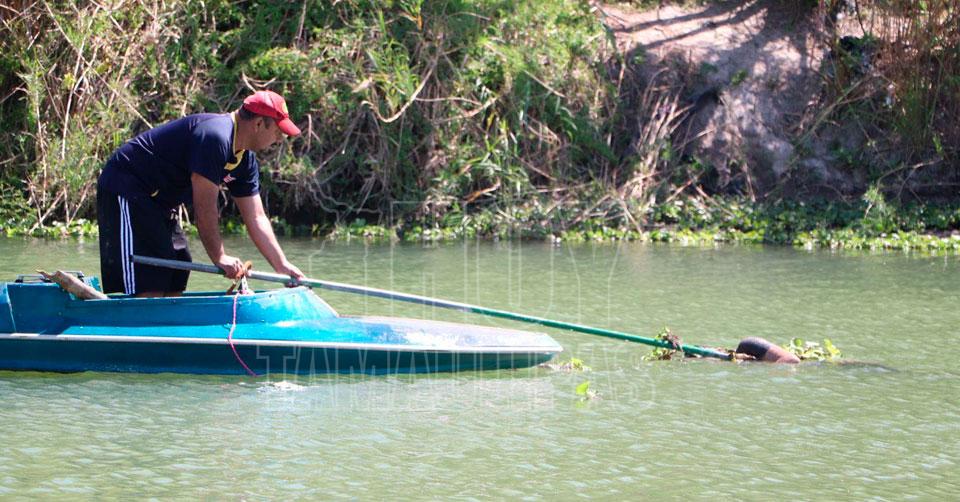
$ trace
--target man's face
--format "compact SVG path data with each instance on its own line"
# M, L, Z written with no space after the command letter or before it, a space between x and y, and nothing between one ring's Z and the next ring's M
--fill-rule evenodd
M284 134L273 119L263 117L259 117L256 131L255 150L258 151L264 150L283 140Z

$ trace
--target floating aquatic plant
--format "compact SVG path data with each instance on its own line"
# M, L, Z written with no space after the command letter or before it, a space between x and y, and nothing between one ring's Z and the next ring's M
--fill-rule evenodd
M599 393L595 391L590 389L590 382L591 381L587 380L578 385L575 390L576 395L581 397L581 401L591 400L599 398Z
M544 363L542 366L555 371L572 372L586 372L591 371L591 368L585 364L581 359L571 357L569 360L558 364L554 364Z
M683 355L677 348L655 347L649 353L641 358L645 361L669 360L678 354ZM680 347L680 338L671 331L668 327L663 327L654 338L657 340L669 341L675 347Z
M817 342L810 341L806 341L800 338L793 338L789 344L784 346L785 349L798 357L802 360L829 361L837 360L842 358L842 352L833 345L830 339L824 339L822 344Z

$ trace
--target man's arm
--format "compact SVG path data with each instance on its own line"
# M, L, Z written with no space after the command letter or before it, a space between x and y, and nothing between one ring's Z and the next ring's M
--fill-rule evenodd
M257 248L267 260L277 273L288 275L297 279L301 279L305 277L299 269L288 261L276 238L269 220L264 211L260 196L256 194L250 196L234 198L251 239Z
M201 241L210 260L225 272L227 277L237 279L244 269L242 261L238 258L225 254L219 228L219 213L217 204L219 193L219 187L211 181L200 175L193 172L191 179L195 219Z

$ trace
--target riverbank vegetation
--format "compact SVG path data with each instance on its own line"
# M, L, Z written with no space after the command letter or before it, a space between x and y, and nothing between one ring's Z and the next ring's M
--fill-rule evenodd
M855 2L856 15L870 35L851 39L830 28L847 1L797 2L796 17L817 25L836 56L825 63L822 98L800 123L795 142L799 153L831 123L856 128L865 139L855 150L840 141L833 147L856 190L814 191L799 157L781 179L720 183L717 168L687 149L685 132L693 97L689 95L696 71L650 71L642 51L619 51L602 14L588 2L569 0L518 2L496 0L235 2L211 0L160 3L10 2L0 8L0 230L9 235L86 235L95 233L95 177L106 156L132 135L186 113L233 110L251 89L269 88L285 94L304 135L264 155L263 197L281 232L325 236L409 239L514 238L704 242L755 242L837 247L960 250L960 201L957 197L960 133L960 32L952 28L960 19L955 2Z

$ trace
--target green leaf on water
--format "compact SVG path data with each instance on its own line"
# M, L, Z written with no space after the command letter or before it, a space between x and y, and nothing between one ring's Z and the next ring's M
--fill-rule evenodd
M831 358L836 358L841 356L841 352L835 347L829 339L824 339L824 347L827 351Z
M674 355L682 354L681 352L673 348L659 347L654 347L649 354L642 356L642 360L646 361L667 360L672 359ZM657 340L668 341L672 343L679 344L679 337L674 334L668 327L663 327L654 338Z
M822 344L811 341L805 341L799 338L793 338L790 344L783 347L789 352L804 360L831 361L837 359L842 358L842 352L828 339L824 339Z
M577 358L570 358L569 364L572 370L577 371L588 371L591 369L587 366L586 366L582 360Z
M586 397L589 391L590 381L585 381L576 387L576 395Z
M571 358L570 360L558 364L544 363L542 366L553 370L567 372L586 372L591 371L590 367L584 364L583 360L576 358Z

